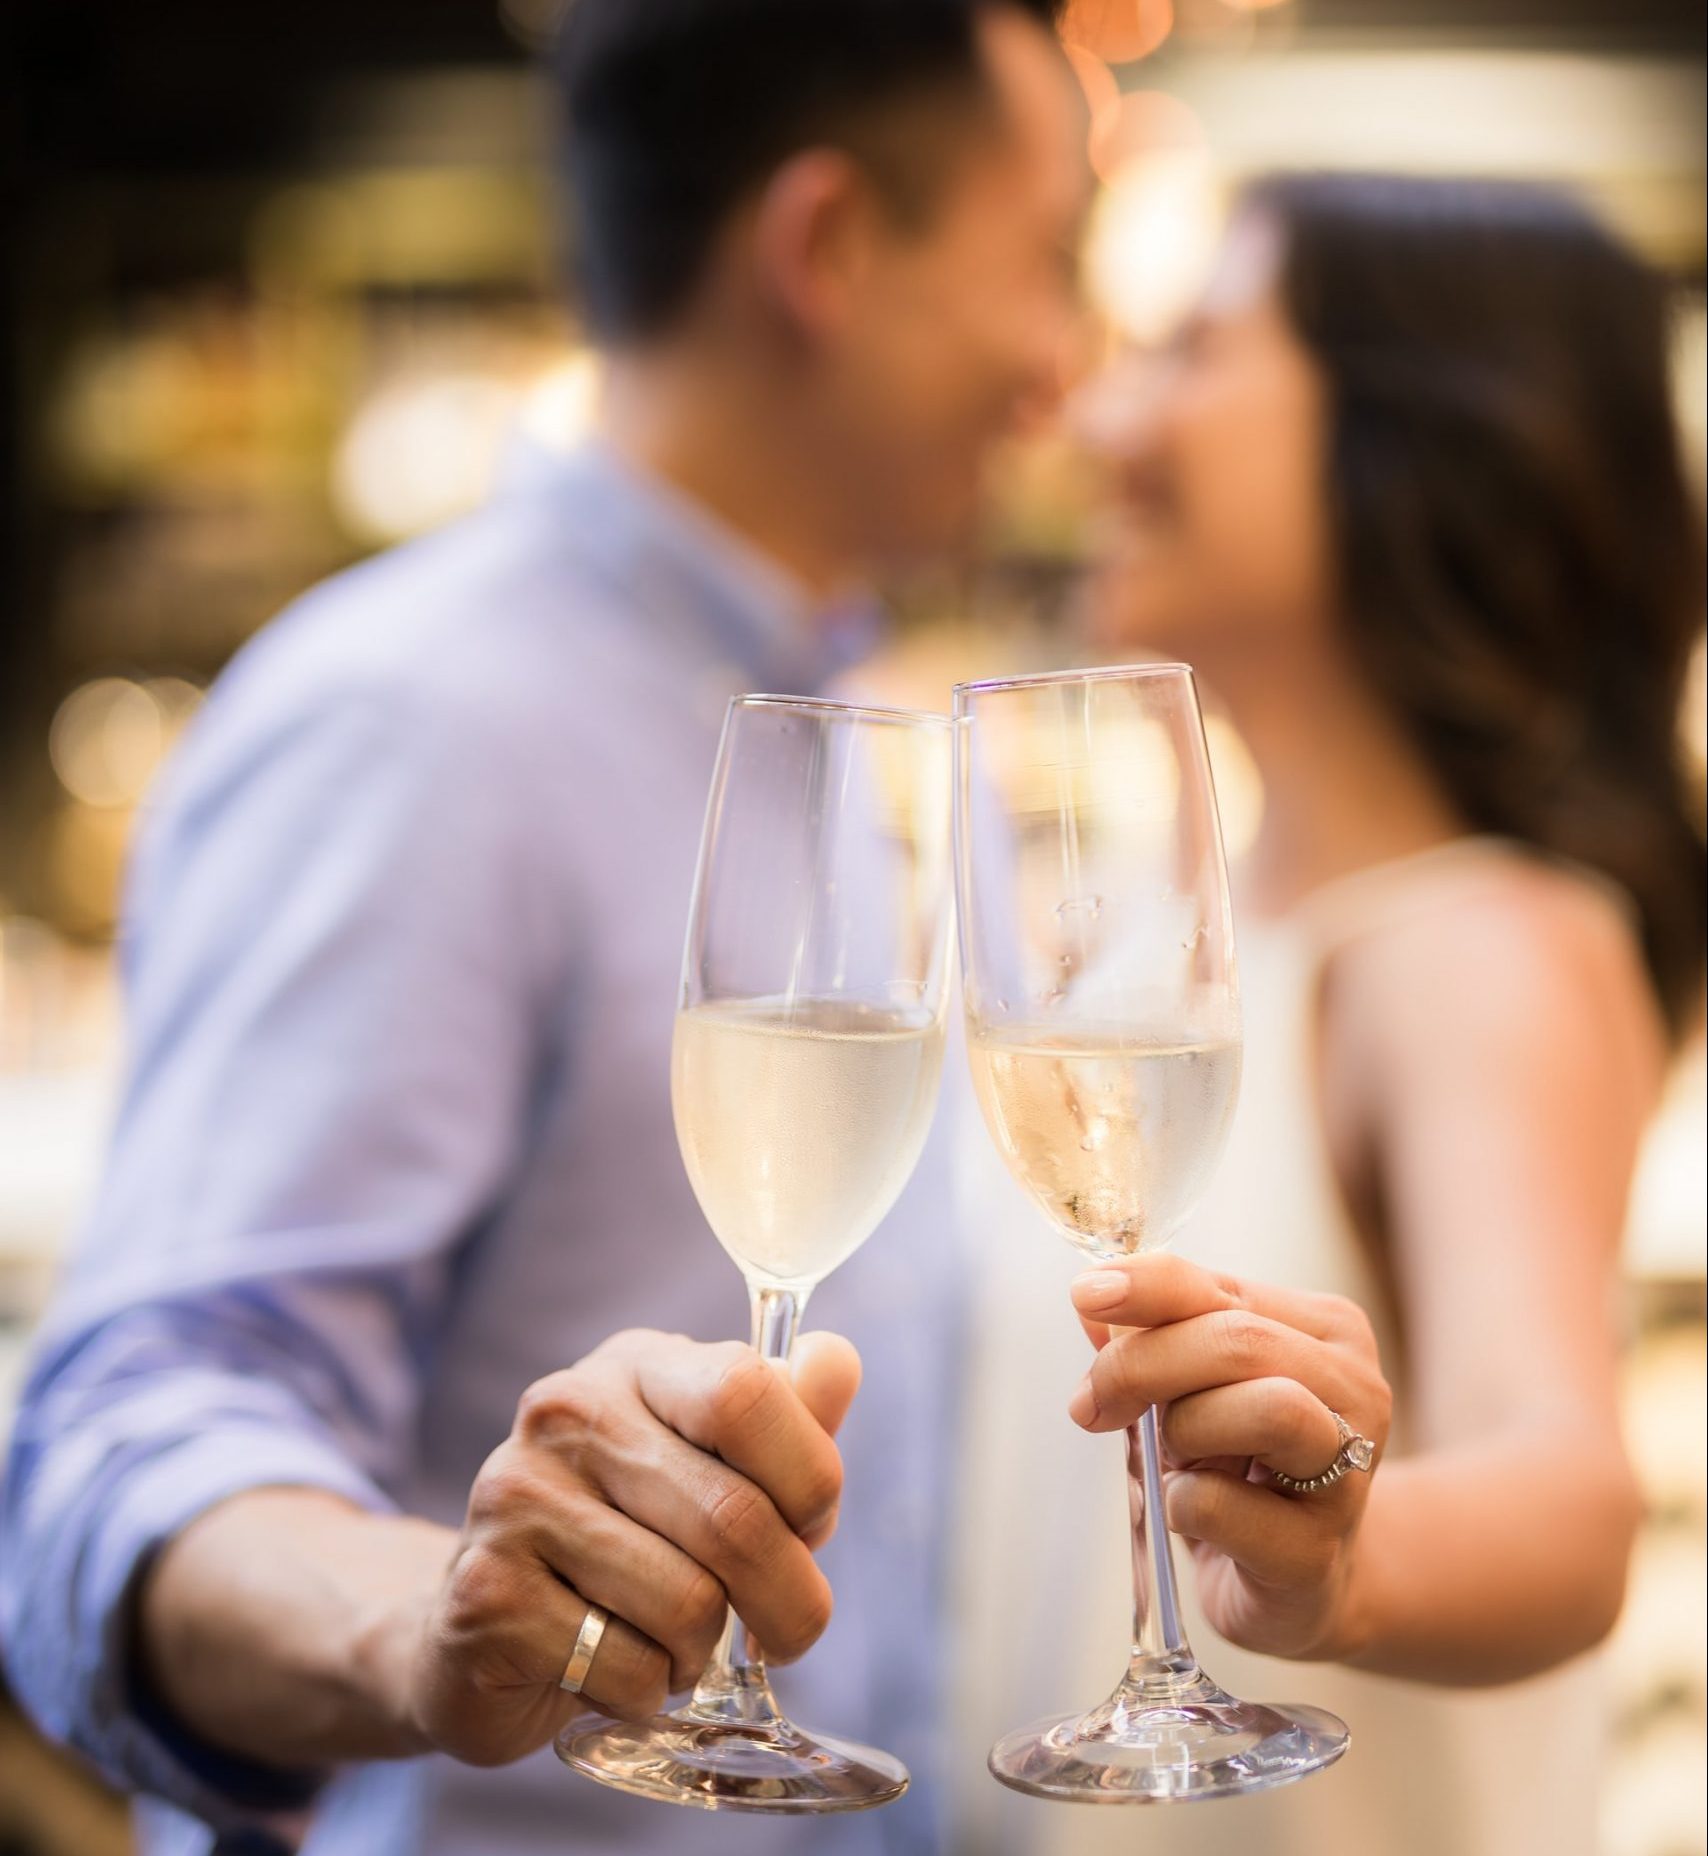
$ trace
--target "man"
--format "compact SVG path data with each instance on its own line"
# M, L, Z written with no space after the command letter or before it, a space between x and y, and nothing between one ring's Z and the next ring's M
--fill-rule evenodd
M955 1277L928 1177L819 1303L865 1350L868 1386L847 1432L843 1536L818 1565L843 1480L835 1433L859 1371L848 1342L820 1336L784 1380L741 1346L740 1284L694 1208L673 1148L666 1079L682 925L722 704L736 687L808 690L832 667L849 598L876 565L931 554L965 534L987 444L1055 388L1072 319L1071 257L1085 189L1076 101L1039 0L577 0L559 65L586 303L610 364L600 442L451 531L351 572L311 595L239 657L172 772L134 871L126 955L133 1059L110 1165L91 1229L45 1333L12 1448L0 1583L8 1673L37 1718L135 1790L150 1853L306 1847L317 1856L498 1856L569 1849L829 1852L939 1848L928 1783L939 1658L933 1546L944 1488ZM843 1615L787 1696L805 1719L900 1751L922 1781L895 1810L837 1822L684 1817L574 1780L542 1749L580 1706L644 1717L704 1664L728 1598L778 1657L802 1654L826 1626L834 1582ZM590 1604L611 1615L579 1701L558 1686Z

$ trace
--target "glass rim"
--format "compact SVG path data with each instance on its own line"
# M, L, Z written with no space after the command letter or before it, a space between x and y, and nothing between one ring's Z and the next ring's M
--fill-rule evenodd
M1086 669L1030 673L1011 677L965 681L953 686L953 694L958 707L965 697L1031 688L1124 679L1157 678L1183 678L1189 682L1194 680L1193 666L1185 662L1172 660L1137 664L1091 667Z
M730 697L730 708L784 708L826 713L832 716L888 724L929 725L950 727L953 717L940 712L878 706L827 698L801 697L751 691Z

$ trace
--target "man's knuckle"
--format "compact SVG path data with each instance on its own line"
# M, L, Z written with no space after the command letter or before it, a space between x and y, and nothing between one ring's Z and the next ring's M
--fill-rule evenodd
M809 1646L817 1640L829 1626L833 1611L833 1597L827 1584L821 1584L803 1605L802 1625Z
M807 1472L802 1493L804 1505L811 1516L816 1517L829 1511L839 1503L843 1487L844 1475L840 1455L832 1449L812 1465Z
M501 1525L538 1508L543 1500L544 1493L538 1476L515 1455L501 1451L488 1460L473 1485L470 1498L470 1518L480 1525Z
M713 1495L706 1512L706 1520L720 1557L746 1563L763 1557L770 1529L770 1502L758 1487L742 1478L730 1477Z
M827 1585L820 1583L801 1595L790 1608L778 1646L779 1655L788 1659L804 1655L818 1640L828 1626L832 1615L833 1601Z
M697 1569L682 1581L675 1595L671 1623L673 1638L694 1646L720 1630L727 1610L727 1596L721 1583L706 1569Z
M611 1359L628 1361L640 1354L655 1350L659 1343L676 1338L647 1328L631 1327L619 1330L609 1336L586 1357L589 1361Z
M644 1720L659 1712L668 1697L671 1668L669 1657L661 1648L649 1641L636 1642L620 1672L600 1698L604 1708L626 1720Z
M446 1590L444 1609L446 1625L454 1638L482 1634L511 1615L515 1607L516 1583L513 1569L503 1556L477 1547L463 1553L454 1566Z
M775 1371L748 1348L727 1363L714 1382L710 1397L711 1416L719 1437L731 1437L749 1429L781 1390Z
M594 1373L582 1368L561 1370L535 1381L524 1390L518 1402L515 1430L518 1435L529 1441L540 1442L557 1438L576 1429L586 1418L595 1398Z

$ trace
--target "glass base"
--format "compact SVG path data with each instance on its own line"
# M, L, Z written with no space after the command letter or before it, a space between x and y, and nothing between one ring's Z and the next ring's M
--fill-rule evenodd
M1350 1732L1334 1715L1313 1707L1246 1703L1229 1696L1199 1671L1162 1698L1125 1683L1110 1700L1088 1714L1045 1721L1003 1737L990 1752L992 1775L1013 1789L1047 1799L1095 1803L1151 1803L1185 1801L1255 1792L1288 1783L1330 1766L1349 1746Z
M801 1814L857 1811L899 1799L910 1783L907 1769L891 1755L865 1746L808 1734L782 1719L760 1726L699 1718L686 1708L633 1724L588 1714L570 1722L554 1741L558 1757L573 1770L606 1785L637 1796L704 1809Z

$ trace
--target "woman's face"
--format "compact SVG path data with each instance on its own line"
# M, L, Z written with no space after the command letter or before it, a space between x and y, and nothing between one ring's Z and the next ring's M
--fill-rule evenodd
M1108 648L1148 647L1208 657L1224 646L1296 645L1326 633L1332 602L1329 521L1325 495L1328 404L1321 372L1288 323L1279 298L1280 236L1272 223L1250 214L1234 223L1203 299L1166 350L1134 362L1130 378L1108 383L1086 419L1113 469L1108 571L1100 577L1091 610L1096 644Z

